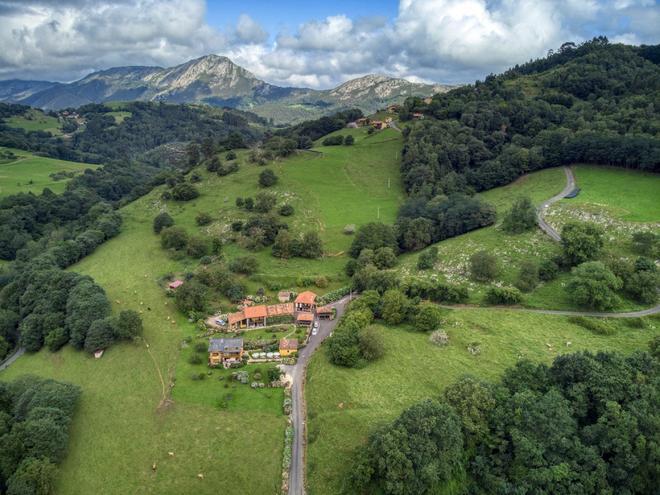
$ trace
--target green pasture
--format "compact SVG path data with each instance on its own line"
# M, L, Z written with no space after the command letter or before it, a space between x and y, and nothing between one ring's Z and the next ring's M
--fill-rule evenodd
M16 115L5 119L5 123L10 127L21 128L27 131L47 131L54 135L60 135L62 134L60 122L57 118L45 114L41 111L36 109L30 109L22 115Z
M322 349L314 355L308 369L306 392L308 416L307 482L309 495L338 493L352 468L352 456L373 429L399 415L403 409L425 398L439 396L443 389L464 374L470 374L486 380L497 381L504 369L524 358L549 363L556 355L583 350L615 350L627 353L646 347L649 340L659 333L658 320L653 320L651 328L643 330L628 327L623 320L610 322L617 328L615 335L605 336L595 335L581 327L569 323L566 317L551 316L511 311L478 309L447 311L442 327L451 338L447 347L438 347L430 343L429 335L402 328L380 327L385 343L386 353L383 358L360 369L341 368L330 364ZM466 350L469 343L479 342L480 354L475 356Z
M0 197L14 194L31 192L37 194L41 193L44 188L48 188L57 193L64 192L68 179L54 180L50 175L57 172L81 172L88 168L97 168L97 165L66 161L37 156L23 150L0 148L12 151L18 158L11 162L0 163Z

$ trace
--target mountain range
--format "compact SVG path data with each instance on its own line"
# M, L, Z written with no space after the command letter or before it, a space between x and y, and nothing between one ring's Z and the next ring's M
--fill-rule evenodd
M357 107L369 113L410 96L426 96L449 90L452 86L414 83L406 80L379 75L369 75L348 81L333 89L325 90L276 86L259 79L252 73L223 56L207 55L170 68L143 66L118 67L94 72L79 80L71 83L14 80L0 81L0 101L24 104L48 110L55 110L87 104L115 101L162 101L174 103L198 103L237 108L251 111L276 123L289 123L317 117L322 114L349 107Z

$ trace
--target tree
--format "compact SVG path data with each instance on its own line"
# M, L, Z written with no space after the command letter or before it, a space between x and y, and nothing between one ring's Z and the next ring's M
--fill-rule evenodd
M425 270L433 268L438 258L438 249L436 246L432 246L420 254L418 258L417 267L418 270Z
M160 212L154 219L153 225L153 229L156 234L160 234L163 229L174 225L174 221L172 217L166 212Z
M394 228L382 223L373 222L361 226L356 233L349 251L350 257L357 258L362 250L366 248L375 250L382 247L390 247L394 252L398 252L398 245Z
M278 182L278 178L276 174L270 169L265 169L260 173L259 178L259 185L262 187L269 187L273 186Z
M173 226L164 229L161 234L161 246L165 249L169 249L180 250L186 247L188 240L188 236L186 232L183 228L179 227Z
M139 314L133 310L122 310L119 314L116 327L116 335L118 339L129 340L134 338L142 334L143 328L142 320Z
M69 334L65 327L59 327L49 332L44 339L44 343L48 348L51 352L55 352L64 346L69 340Z
M258 269L258 263L257 259L253 256L242 256L233 259L229 264L229 269L233 272L248 275L255 273Z
M256 195L255 207L254 205L255 210L261 213L267 213L271 211L275 205L277 200L276 196L272 194L264 192L261 192Z
M196 143L192 142L188 145L187 150L188 164L190 168L194 167L199 163L200 157L200 152L199 147Z
M534 228L536 225L536 218L537 220L536 210L530 198L528 197L521 197L516 200L506 214L503 220L502 227L505 232L512 234L518 234Z
M446 388L444 392L444 398L453 408L460 418L463 430L468 437L470 447L473 447L476 442L484 439L488 430L488 415L497 403L494 387L490 384L468 375L461 378Z
M380 312L381 318L389 325L397 325L406 320L411 309L411 303L407 296L401 291L397 289L389 289L383 294Z
M197 225L200 226L204 226L208 225L213 222L213 218L209 213L205 212L200 212L196 215L195 220Z
M190 257L198 259L209 254L210 250L210 246L207 238L195 236L191 236L188 240L186 252Z
M373 361L382 357L385 352L383 336L377 328L373 326L368 326L360 331L358 335L358 343L360 354L366 361Z
M319 234L315 231L305 232L300 243L298 256L305 258L314 259L321 257L323 254L323 246Z
M387 495L410 495L440 493L446 487L459 478L463 469L463 438L458 417L448 404L432 400L426 400L407 409L393 422L377 430L371 434L365 447L359 452L359 456L352 471L351 481L355 492L383 493Z
M87 352L92 353L98 350L102 350L110 347L116 338L117 321L112 317L107 317L105 318L95 320L91 325L85 339L84 347Z
M51 495L54 491L54 482L57 469L54 463L47 459L28 457L20 464L15 472L9 478L7 482L7 495Z
M484 250L482 250L473 254L470 258L470 270L473 278L478 281L484 282L492 280L498 275L499 269L497 259L494 255Z
M222 164L220 160L217 156L215 156L207 163L206 167L207 171L212 172L218 172L222 166Z
M215 150L214 151L215 146L212 138L209 136L202 140L201 149L201 153L205 160L208 160L212 158Z
M345 136L343 141L344 145L350 146L354 144L354 139L353 135L349 135L351 134Z
M533 261L528 260L522 262L515 286L522 291L529 292L536 288L539 282L539 266Z
M104 291L101 287L94 283L91 279L86 277L81 279L69 293L66 304L66 327L70 336L70 343L78 349L82 349L85 343L88 332L91 326L94 321L108 317L111 312L110 304Z
M231 151L228 151L225 157L225 159L229 161L234 160L238 157L237 156L235 152L230 150Z
M395 251L390 247L382 247L375 250L373 261L376 267L380 269L386 269L391 268L395 266L397 261Z
M172 189L171 193L174 200L179 201L188 201L196 198L200 195L198 191L194 185L187 182L182 182L175 185Z
M650 232L635 232L632 237L632 247L635 252L641 255L656 258L660 249L660 235Z
M286 229L279 230L274 242L272 249L272 255L278 258L287 259L293 256L294 250L294 241L291 236L290 232Z
M498 304L511 305L520 303L522 300L522 294L517 288L509 287L498 287L492 286L487 289L483 300L488 304Z
M175 301L178 308L185 313L192 311L204 312L206 310L208 294L207 288L195 280L191 280L177 289L175 293Z
M440 309L436 306L432 304L420 304L417 309L414 321L415 329L422 332L428 332L436 329L440 326L442 319L442 314Z
M569 264L573 265L577 265L596 258L599 254L603 246L603 233L601 228L594 224L582 222L571 222L564 225L561 234L564 257Z
M566 289L571 296L579 305L601 310L605 310L610 309L618 304L618 298L615 291L622 287L622 282L601 262L596 261L583 263L572 269L572 276L567 285Z

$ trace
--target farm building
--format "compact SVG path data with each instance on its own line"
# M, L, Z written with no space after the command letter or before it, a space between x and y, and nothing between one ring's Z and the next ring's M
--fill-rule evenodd
M314 312L316 308L316 293L309 291L306 291L299 293L295 300L295 311Z
M181 280L178 279L168 284L168 288L174 290L183 285L185 283Z
M358 127L362 127L366 126L370 124L370 119L363 117L364 118L360 118L355 121Z
M298 339L292 339L282 338L279 342L279 350L280 356L285 357L289 356L292 354L297 353L298 349Z
M350 122L345 126L348 128L358 128L358 124L355 122Z
M292 294L290 291L282 291L278 292L278 301L281 303L285 303L290 301Z
M332 319L334 315L334 311L332 307L330 306L322 306L317 308L316 312L317 316L319 319L328 320Z
M374 129L381 130L386 128L387 126L388 125L384 122L379 120L374 120L376 121L372 121L371 124Z
M209 366L216 366L225 364L227 362L236 361L240 361L243 355L243 339L239 338L222 338L220 339L210 339L208 348L209 356Z
M267 326L268 320L281 317L294 317L294 303L281 303L283 304L248 306L244 307L242 311L228 314L228 325L229 329L240 329Z
M309 326L313 323L314 319L314 313L305 311L301 311L296 313L296 324L304 326Z

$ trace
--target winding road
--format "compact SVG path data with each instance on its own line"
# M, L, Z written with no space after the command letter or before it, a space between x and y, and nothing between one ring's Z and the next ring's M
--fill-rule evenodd
M13 354L0 363L0 371L2 371L7 368L21 356L25 353L25 349L21 347L16 350Z
M576 185L575 177L569 166L563 167L567 182L565 188L558 194L547 200L538 208L537 215L538 226L555 241L561 241L561 236L551 225L547 223L543 217L548 207L564 198L575 189Z
M282 366L284 372L292 378L291 396L292 400L292 419L294 430L294 436L292 448L292 455L289 478L288 495L303 495L305 491L305 449L306 411L304 395L304 390L306 369L310 359L314 352L331 333L341 317L351 297L347 296L342 299L331 304L336 310L336 317L332 320L320 320L317 335L310 336L309 342L299 353L297 363L292 366Z

